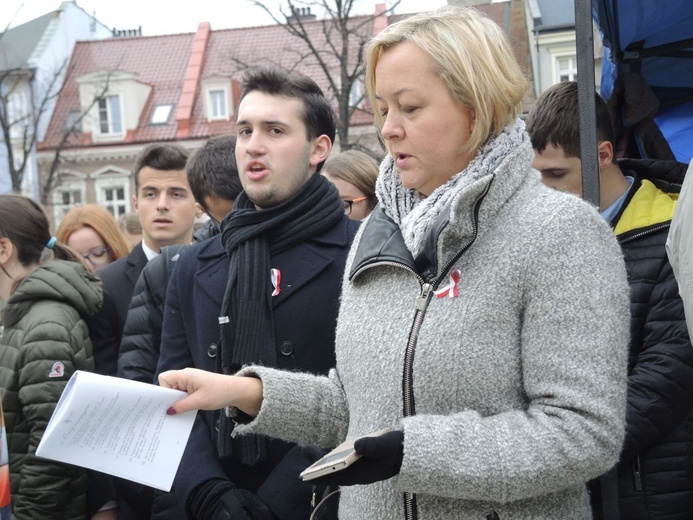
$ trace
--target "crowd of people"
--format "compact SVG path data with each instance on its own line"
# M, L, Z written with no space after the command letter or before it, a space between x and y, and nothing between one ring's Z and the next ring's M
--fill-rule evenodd
M248 69L242 80L235 135L214 136L192 154L178 143L153 143L139 152L134 169L136 213L119 219L93 203L69 210L52 236L43 208L25 196L0 194L0 298L5 302L0 350L0 384L9 458L9 491L14 519L166 520L449 519L690 519L693 515L693 229L693 181L685 163L617 158L609 109L596 94L600 190L599 208L582 201L579 119L576 82L561 82L542 94L525 117L521 117L527 84L504 31L474 8L447 7L401 19L372 38L366 59L366 86L385 154L377 159L357 149L333 152L337 122L330 102L312 79L273 68ZM68 379L80 369L187 391L166 413L198 412L171 493L35 455L35 451ZM303 482L299 473L348 438L361 458L346 469ZM10 499L0 478L0 508Z

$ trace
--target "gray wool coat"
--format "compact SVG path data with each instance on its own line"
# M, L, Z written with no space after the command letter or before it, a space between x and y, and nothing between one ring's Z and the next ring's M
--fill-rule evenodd
M399 476L369 485L343 488L339 513L340 520L404 520L403 492L416 494L418 520L481 520L494 510L501 520L590 519L591 515L585 482L609 470L618 460L624 433L627 346L629 335L629 292L622 256L614 235L595 209L576 197L544 188L536 171L531 168L532 150L527 138L495 171L464 188L453 200L448 222L437 239L435 278L423 279L387 254L387 248L372 243L378 235L401 241L399 234L382 234L383 213L373 214L358 232L347 263L336 340L337 365L328 378L247 366L240 374L256 373L263 381L264 401L255 421L237 428L237 433L253 431L289 440L328 447L387 426L404 430L404 457ZM415 345L412 373L416 415L403 417L403 364L417 304L428 302ZM458 297L421 299L429 281L446 286L449 273L441 271L450 261L460 272ZM477 218L473 205L480 200ZM472 244L456 259L463 247Z

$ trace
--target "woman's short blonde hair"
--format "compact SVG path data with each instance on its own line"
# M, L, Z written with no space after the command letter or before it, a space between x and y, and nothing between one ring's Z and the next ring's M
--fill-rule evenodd
M477 150L488 138L498 136L503 128L514 121L521 112L522 103L527 87L527 81L513 53L505 33L496 23L475 8L447 6L432 12L418 14L402 20L389 26L373 38L369 46L366 67L366 80L370 101L373 107L377 107L376 98L375 70L381 54L403 42L411 42L429 54L436 74L442 79L452 97L473 112L475 124L469 141L462 149L466 152ZM375 110L376 122L381 129L384 121L379 112Z
M76 207L68 211L61 221L56 232L56 237L58 241L66 244L70 236L76 231L84 227L92 228L103 240L108 248L114 260L121 258L129 254L130 249L121 231L115 218L110 212L103 208L94 204L87 204L87 205Z

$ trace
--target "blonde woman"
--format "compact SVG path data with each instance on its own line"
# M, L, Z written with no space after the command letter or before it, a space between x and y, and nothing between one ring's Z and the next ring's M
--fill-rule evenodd
M339 520L379 520L592 519L586 482L610 469L618 460L624 433L627 346L629 333L629 293L623 260L615 237L597 212L578 198L545 188L532 164L533 150L519 115L526 82L502 29L475 9L449 8L410 17L383 30L370 45L367 64L367 87L388 152L376 183L379 204L357 233L347 262L335 342L337 364L327 377L248 366L232 377L190 370L161 373L160 384L189 391L190 396L172 405L169 414L193 408L228 408L239 424L236 435L252 432L327 448L351 438L361 458L348 468L312 482L342 486ZM392 430L376 438L363 436L384 428Z

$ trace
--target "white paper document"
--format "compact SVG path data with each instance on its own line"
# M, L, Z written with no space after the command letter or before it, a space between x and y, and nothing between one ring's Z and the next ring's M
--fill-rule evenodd
M170 416L164 413L172 403L184 396L185 392L164 388L154 385L81 371L76 371L70 379L58 403L36 452L38 456L80 466L137 482L166 491L170 490L195 419L196 411Z

